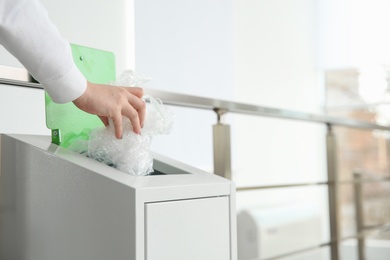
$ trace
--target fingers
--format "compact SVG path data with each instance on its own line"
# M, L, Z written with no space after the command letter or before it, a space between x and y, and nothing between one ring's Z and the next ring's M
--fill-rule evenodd
M111 112L111 117L113 120L115 131L115 135L118 139L122 138L123 132L123 127L122 116L126 117L130 120L133 130L136 134L140 134L144 121L146 111L146 107L145 103L141 98L143 94L143 90L139 88L131 88L131 91L128 91L129 87L124 89L128 90L122 93L123 89L118 93L122 92L117 104L117 109L114 114ZM105 121L101 120L105 123Z
M141 97L134 95L133 94L129 92L127 96L128 101L131 106L135 109L138 114L139 123L141 128L143 127L144 123L145 116L146 112L146 107L145 102L141 99L142 95ZM143 91L144 90L140 89L142 91L138 91L139 93L137 94L142 94L143 96ZM128 111L127 111L128 113L130 112ZM140 88L135 88L138 89Z
M141 99L144 93L142 88L132 87L117 87L92 83L87 81L87 89L82 96L81 96L72 102L80 109L88 113L98 115L106 127L109 123L108 118L113 120L115 131L115 135L117 138L121 138L123 133L123 128L122 115L130 119L130 121L133 127L133 132L139 134L144 123L146 108L145 102Z
M130 93L138 97L138 98L142 98L144 94L144 92L142 88L136 87L126 87L126 90Z
M143 128L146 114L146 106L144 101L143 104L143 109L139 110L138 111L139 118L140 122L141 128Z
M114 125L115 130L115 134L116 138L121 139L122 137L122 116L119 114L118 114L112 118Z
M129 118L133 128L133 131L137 134L139 134L141 131L141 125L140 121L139 114L135 109L134 107L129 104L129 105L123 108L122 113L125 117Z

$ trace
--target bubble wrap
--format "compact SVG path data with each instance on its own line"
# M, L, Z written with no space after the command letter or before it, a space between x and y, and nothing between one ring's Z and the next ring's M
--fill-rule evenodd
M146 175L153 172L153 159L150 149L152 137L159 134L169 134L172 126L174 117L172 112L168 107L164 106L161 100L148 96L142 97L146 103L146 112L144 124L140 134L135 134L132 130L131 121L127 118L123 117L123 134L122 139L115 138L115 128L111 120L108 127L100 128L91 130L89 141L80 141L73 144L70 148L71 149L103 163L116 168L126 173L137 176ZM129 86L139 86L145 83L146 78L136 77L132 71L127 71L112 85Z

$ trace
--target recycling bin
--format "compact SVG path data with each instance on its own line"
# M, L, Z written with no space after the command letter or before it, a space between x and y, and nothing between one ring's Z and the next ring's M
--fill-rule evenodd
M133 176L51 143L51 138L47 136L0 134L0 259L59 260L79 259L88 260L108 259L133 260L221 260L236 259L236 223L234 199L235 188L232 182L213 174L202 171L158 154L154 154L154 165L155 173L147 176Z

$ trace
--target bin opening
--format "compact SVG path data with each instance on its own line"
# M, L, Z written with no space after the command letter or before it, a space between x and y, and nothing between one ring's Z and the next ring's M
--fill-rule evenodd
M155 169L153 169L155 170L148 175L146 176L164 175L167 175L167 173L162 172Z
M153 170L155 170L147 175L142 175L145 176L155 176L159 175L186 174L190 174L190 173L177 168L173 167L158 160L153 159ZM110 163L100 162L108 166L113 168L117 168L115 164ZM85 157L95 160L94 159L88 156Z
M163 162L159 160L154 159L153 162L153 168L154 172L152 172L148 175L145 176L149 176L164 175L181 174L191 174L190 172L180 169L177 168Z

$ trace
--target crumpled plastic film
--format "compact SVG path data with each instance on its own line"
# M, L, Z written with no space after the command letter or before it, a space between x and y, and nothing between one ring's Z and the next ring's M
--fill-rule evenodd
M122 139L117 139L115 136L115 130L112 123L106 128L100 128L92 130L88 144L88 149L87 156L118 169L121 171L134 175L146 175L153 171L153 159L150 153L150 147L152 136L148 134L136 134L130 130L131 128L130 122L127 118L123 118L124 122L124 130Z
M168 107L164 106L161 100L148 96L142 97L146 103L146 112L144 124L140 134L135 134L132 130L131 121L127 118L123 117L123 134L122 139L116 139L114 125L112 121L109 122L109 126L91 130L89 141L81 141L73 144L70 148L71 149L103 163L135 176L147 175L153 171L153 159L150 148L153 135L169 134L173 124L174 116L172 112ZM131 71L125 71L122 76L111 85L130 86L140 86L145 83L146 78L138 77Z
M117 78L115 82L111 82L110 85L119 86L126 86L133 87L137 86L139 87L143 86L152 79L150 79L150 78L138 75L134 71L130 70L127 70L123 72L119 78Z

